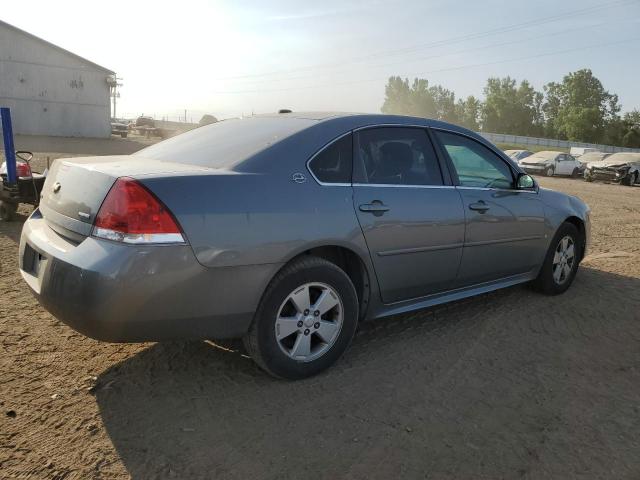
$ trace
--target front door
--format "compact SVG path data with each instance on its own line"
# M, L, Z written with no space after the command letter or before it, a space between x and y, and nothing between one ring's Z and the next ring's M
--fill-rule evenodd
M453 185L445 185L440 165L426 130L421 128L385 127L358 131L355 138L354 175L354 207L366 240L379 284L383 302L388 303L419 297L449 289L453 285L460 262L464 237L464 213L460 196Z
M469 137L445 131L435 131L435 135L449 159L458 184L457 188L462 199L466 220L466 228L463 254L456 286L466 286L499 279L532 271L540 262L544 253L544 210L535 190L516 190L514 172L505 161L487 147Z
M569 157L565 154L559 154L555 160L555 173L558 175L571 175L573 168L573 162L569 162Z

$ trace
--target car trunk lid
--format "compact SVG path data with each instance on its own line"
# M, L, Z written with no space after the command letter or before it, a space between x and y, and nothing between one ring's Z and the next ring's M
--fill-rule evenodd
M95 218L103 201L117 178L125 176L137 178L151 175L168 174L182 174L187 172L208 171L212 169L190 165L147 159L143 157L125 156L106 156L104 157L84 157L60 159L54 163L48 175L42 191L40 203L40 210L47 224L61 235L78 242L90 235Z

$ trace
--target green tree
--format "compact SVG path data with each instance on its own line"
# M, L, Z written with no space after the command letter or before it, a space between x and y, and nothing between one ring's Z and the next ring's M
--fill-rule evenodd
M510 134L535 136L542 132L543 119L542 110L542 94L538 92L525 80L517 85L516 80L509 77L503 78L488 78L484 92L486 97L482 113L482 126L484 131Z
M623 147L640 148L640 110L634 109L633 111L625 113L625 114L622 120L622 137L620 143Z
M483 105L481 101L473 96L470 96L465 99L459 99L456 105L457 114L456 114L459 124L471 130L476 131L480 130L480 122Z
M454 123L458 121L458 112L455 101L455 96L453 92L439 85L430 86L426 79L415 78L412 84L408 84L410 80L395 76L390 78L385 88L385 100L381 109L382 113L409 115L448 121Z
M616 136L619 107L617 95L609 93L588 68L567 74L561 83L551 82L545 86L546 98L543 106L543 110L547 120L546 129L547 134L570 140L597 143Z

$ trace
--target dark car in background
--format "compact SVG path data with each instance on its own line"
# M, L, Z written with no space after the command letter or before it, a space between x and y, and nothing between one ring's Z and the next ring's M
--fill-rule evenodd
M586 181L600 180L614 182L618 182L624 185L633 186L640 180L640 153L620 152L607 156L603 159L587 162L585 166L584 177Z
M359 321L404 313L529 281L547 295L567 291L590 242L589 208L576 197L542 188L497 148L474 132L440 121L389 115L307 114L287 113L220 121L171 138L129 156L57 159L47 179L40 206L24 224L20 244L20 274L45 308L83 334L106 341L131 342L178 339L243 338L247 350L261 367L275 376L294 379L316 374L334 363L349 346Z
M128 135L128 122L124 120L111 119L111 135L118 135L125 139Z

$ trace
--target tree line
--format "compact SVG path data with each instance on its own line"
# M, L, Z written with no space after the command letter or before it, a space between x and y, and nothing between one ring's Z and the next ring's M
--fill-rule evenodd
M390 77L385 88L385 100L381 109L383 113L408 115L432 118L458 124L475 131L541 137L640 148L640 110L636 109L621 116L618 95L609 93L588 68L567 74L560 82L551 82L545 85L542 92L535 90L527 80L517 81L509 76L502 78L489 78L484 89L484 101L472 96L456 99L454 92L440 85L430 85L427 79L416 78L411 82L398 76Z

